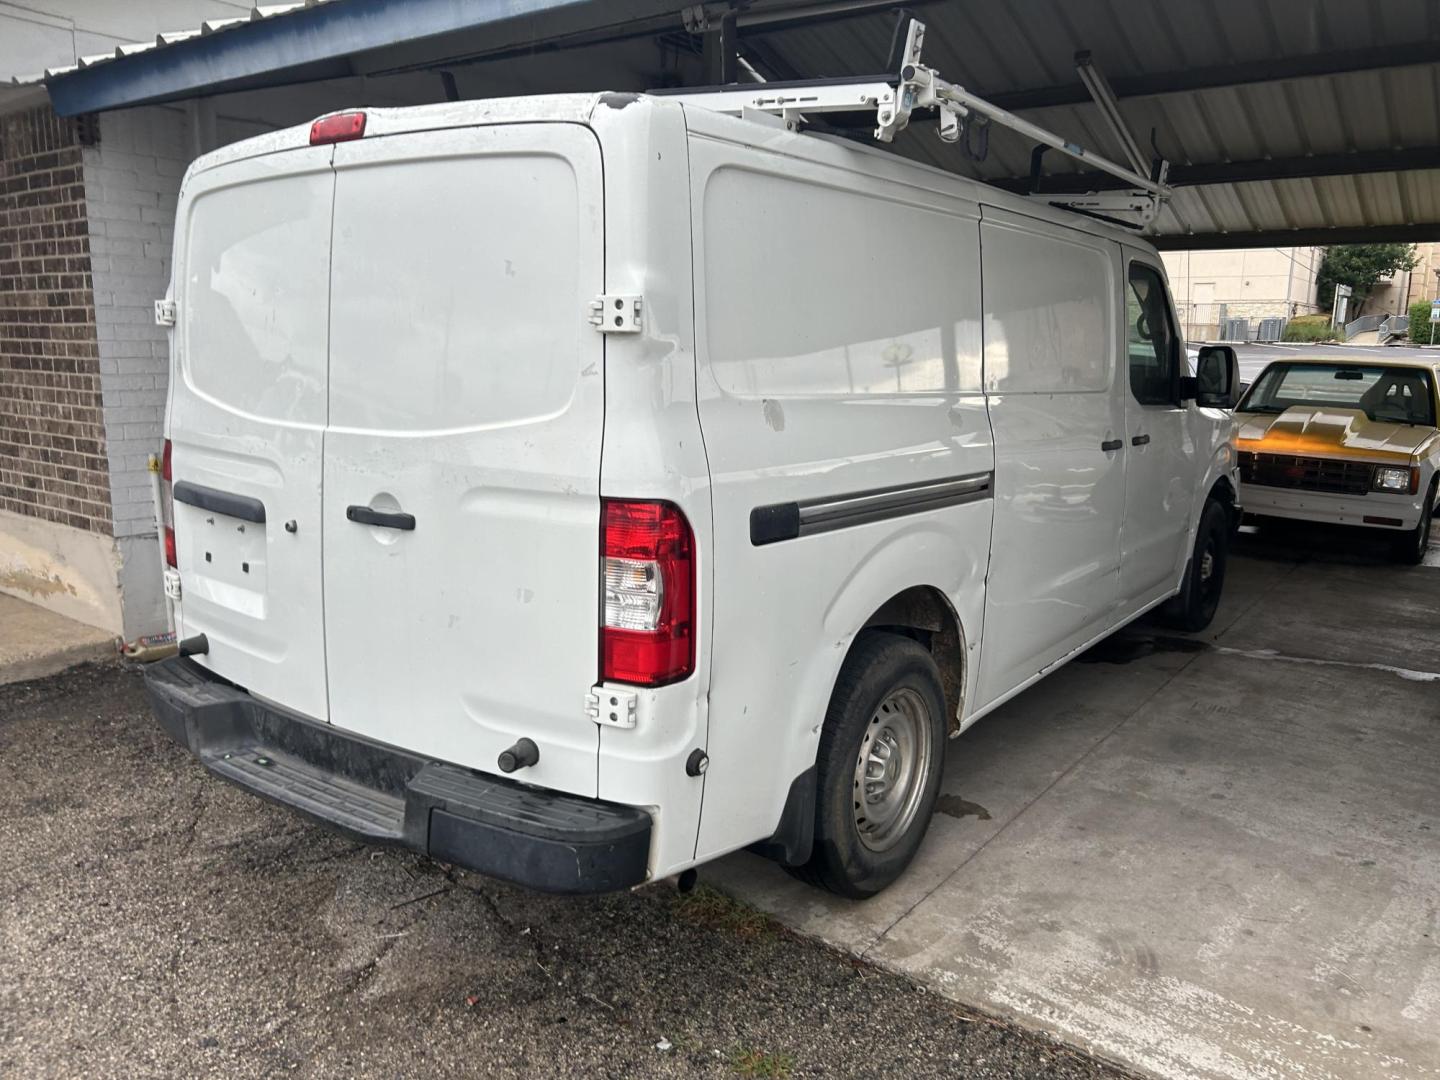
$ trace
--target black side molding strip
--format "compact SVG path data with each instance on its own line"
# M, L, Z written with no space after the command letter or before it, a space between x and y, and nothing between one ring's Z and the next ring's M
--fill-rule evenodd
M174 484L173 499L178 502L255 523L263 523L267 520L264 504L259 500L188 482L182 481Z
M993 474L986 472L945 479L758 507L750 512L750 534L752 545L759 546L804 536L992 498Z

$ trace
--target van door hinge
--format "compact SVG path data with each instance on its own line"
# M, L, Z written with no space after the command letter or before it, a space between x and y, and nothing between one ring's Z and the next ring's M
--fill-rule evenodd
M640 333L642 326L643 298L637 294L603 294L590 302L590 321L601 333Z
M635 691L607 689L601 685L593 688L587 693L586 712L590 719L597 724L628 729L636 727L636 715L638 696Z
M169 327L175 325L177 320L177 309L176 302L172 299L159 299L154 302L154 308L155 324Z

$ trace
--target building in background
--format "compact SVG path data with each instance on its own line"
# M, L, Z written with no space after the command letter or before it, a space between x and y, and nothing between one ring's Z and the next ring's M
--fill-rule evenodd
M1416 245L1416 266L1409 271L1401 271L1377 285L1372 291L1365 305L1365 314L1382 314L1405 315L1411 305L1440 298L1440 243L1430 242Z
M1316 305L1317 277L1325 248L1313 247L1178 251L1162 253L1186 339L1194 341L1217 340L1223 336L1221 323L1227 319L1248 319L1252 333L1263 319L1286 319L1321 311Z

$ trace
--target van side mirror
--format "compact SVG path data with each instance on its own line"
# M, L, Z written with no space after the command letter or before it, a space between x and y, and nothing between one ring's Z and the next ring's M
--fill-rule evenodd
M1206 345L1199 349L1196 366L1194 401L1198 406L1227 409L1233 409L1238 402L1241 391L1241 384L1237 357L1233 347L1226 345Z

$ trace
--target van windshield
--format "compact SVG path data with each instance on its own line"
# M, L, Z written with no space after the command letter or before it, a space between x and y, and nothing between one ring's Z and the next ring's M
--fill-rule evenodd
M1435 397L1430 371L1420 368L1334 363L1277 363L1268 367L1237 406L1237 412L1281 413L1294 406L1343 408L1363 411L1371 421L1431 426L1436 424Z

